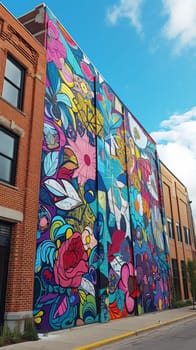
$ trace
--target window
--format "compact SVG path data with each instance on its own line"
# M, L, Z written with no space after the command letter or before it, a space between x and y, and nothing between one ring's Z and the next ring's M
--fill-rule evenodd
M5 99L18 109L22 110L23 104L23 100L24 80L24 76L25 70L19 63L9 56L7 58L5 71L3 89L2 95L4 99Z
M185 242L186 244L191 245L190 232L190 230L186 227L184 225L184 236Z
M167 228L168 234L171 239L174 239L174 235L173 231L172 220L168 218L167 219Z
M183 261L181 261L181 266L182 278L183 282L184 294L184 298L187 299L189 298L188 292L187 281L186 269L185 262Z
M182 237L181 228L179 223L176 223L176 228L178 240L180 242L182 242Z
M176 259L172 259L172 265L173 279L174 295L174 296L176 299L177 300L181 300L180 284L179 277L179 273L177 261Z
M17 154L18 142L18 136L12 133L0 126L0 141L1 139L0 146L0 180L13 185L15 181L16 163Z
M189 245L191 245L191 238L190 233L190 229L187 228L188 242Z

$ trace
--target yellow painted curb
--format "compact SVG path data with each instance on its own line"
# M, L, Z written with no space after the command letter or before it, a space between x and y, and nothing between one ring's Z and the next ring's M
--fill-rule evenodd
M90 344L75 348L72 350L88 350L103 346L110 343L115 342L128 337L139 334L140 333L160 327L171 324L184 319L191 317L196 316L196 314L186 314L186 315L167 321L162 322L145 327L132 331L113 337L104 339Z

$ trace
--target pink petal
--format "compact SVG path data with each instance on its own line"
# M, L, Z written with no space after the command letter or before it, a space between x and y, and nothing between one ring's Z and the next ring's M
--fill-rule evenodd
M133 298L129 296L129 292L127 292L125 297L125 301L127 309L127 310L129 313L133 312L134 308L134 300Z
M121 275L122 275L121 279L124 285L127 286L128 286L128 279L130 275L129 271L129 267L126 263L122 268Z
M99 94L97 94L97 97L98 101L103 101L103 97Z
M55 318L64 314L65 313L67 308L67 304L66 297L65 297L62 302L57 309L54 315L54 319Z
M128 288L126 285L125 286L122 280L120 280L118 285L121 290L125 292L127 292Z
M129 266L129 274L130 276L134 276L134 268L132 264L130 262L128 266Z
M109 93L105 84L104 83L103 88L109 101L112 102L113 100L113 94Z
M89 80L93 81L94 79L94 77L88 65L87 65L83 60L80 64L82 70L85 75Z

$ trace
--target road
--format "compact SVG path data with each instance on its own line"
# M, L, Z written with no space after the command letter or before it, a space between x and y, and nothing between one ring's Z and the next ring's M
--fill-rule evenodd
M196 318L194 318L174 323L169 326L165 326L150 332L141 334L136 336L132 337L97 348L99 350L161 350L196 350Z

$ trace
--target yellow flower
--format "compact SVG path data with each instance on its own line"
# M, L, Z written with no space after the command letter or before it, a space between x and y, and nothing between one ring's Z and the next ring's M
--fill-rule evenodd
M77 114L78 118L87 130L88 130L96 135L104 136L103 135L103 117L99 110L95 109L90 100L87 100L82 97L80 93L78 93L77 96L74 101L76 106L77 106Z
M40 324L42 320L42 316L44 315L44 311L42 310L40 310L37 314L36 313L34 317L34 321L36 324Z

